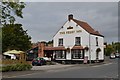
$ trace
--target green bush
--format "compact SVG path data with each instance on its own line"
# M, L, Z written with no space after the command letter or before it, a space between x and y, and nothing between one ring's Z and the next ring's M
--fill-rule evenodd
M24 70L24 65L22 64L18 64L16 65L17 67L17 71L21 71Z
M18 64L10 65L2 67L2 72L13 71L20 71L29 70L33 67L29 64L19 64L21 63Z
M11 69L9 70L13 71L17 70L17 66L15 65L11 65Z
M32 67L29 63L29 65L25 64L26 68L26 70L30 70Z
M11 66L9 64L8 66L4 66L2 69L2 71L10 71L11 70Z

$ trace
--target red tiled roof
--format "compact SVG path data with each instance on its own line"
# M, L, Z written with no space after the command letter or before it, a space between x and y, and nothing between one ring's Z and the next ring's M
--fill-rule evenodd
M81 46L73 46L72 50L73 49L85 49Z
M90 25L85 22L74 19L72 19L72 20L84 29L89 33L95 35L96 35L100 36L105 37L99 33L99 32L94 30Z
M45 47L44 51L45 50L66 50L64 46L61 46L57 47Z

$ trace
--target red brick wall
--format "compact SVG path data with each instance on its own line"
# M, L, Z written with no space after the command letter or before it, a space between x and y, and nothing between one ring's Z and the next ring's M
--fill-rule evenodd
M44 53L45 43L43 42L39 42L38 45L38 57L44 57Z

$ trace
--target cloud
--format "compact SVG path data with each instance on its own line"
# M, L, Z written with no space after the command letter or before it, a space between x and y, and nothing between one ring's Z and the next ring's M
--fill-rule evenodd
M64 24L67 19L68 14L72 13L76 19L82 20L87 22L89 24L96 30L100 31L105 37L105 41L111 42L112 41L117 41L118 33L117 34L118 26L118 3L112 2L105 2L107 3L101 2L71 2L73 3L67 2L53 2L55 3L49 2L27 2L26 5L26 7L23 12L24 17L25 18L16 20L24 25L24 29L27 29L30 36L32 36L32 41L35 42L39 41L44 40L48 41L52 39L52 37L60 27Z
M94 0L43 0L45 1L41 0L21 0L19 1L32 2L118 2L120 0L96 0L98 1Z

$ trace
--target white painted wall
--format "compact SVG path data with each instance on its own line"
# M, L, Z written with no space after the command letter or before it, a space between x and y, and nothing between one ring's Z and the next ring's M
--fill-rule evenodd
M96 49L99 48L101 49L101 52L99 52L99 57L97 57L101 60L104 59L104 41L103 37L94 35L90 35L90 43L91 53L90 51L91 55L91 59L94 60L96 59ZM96 37L98 37L98 46L96 46Z
M89 36L88 38L89 34L89 33L85 31L82 27L78 26L75 25L77 24L73 21L69 21L71 22L67 21L65 25L64 24L63 29L62 27L54 37L53 39L54 41L54 47L57 47L58 45L58 40L59 38L63 38L64 40L63 39L63 44L65 47L69 47L72 48L75 44L75 37L81 37L81 44L82 46L86 46L89 45ZM60 32L69 31L76 31L77 30L81 30L83 31L79 33L67 34L60 34ZM74 28L70 30L67 30L67 26L68 27L71 26Z
M89 44L90 46L90 51L85 52L85 56L88 56L90 60L89 54L90 55L91 52L91 60L95 60L96 58L96 51L97 47L100 47L102 51L100 53L99 58L102 59L104 58L103 42L104 42L103 39L103 37L98 36L89 34L88 32L83 29L83 28L78 25L77 27L75 22L71 20L72 21L67 21L63 27L64 28L61 28L53 38L53 41L54 45L52 46L57 47L58 47L58 42L59 38L63 38L63 46L64 44L65 48L69 48L68 47L71 49L75 44L75 37L81 37L81 44L83 47L88 46L89 48ZM68 34L60 34L60 32L72 31L76 31L77 30L82 30L82 32L78 33L74 32L76 33ZM71 53L66 53L66 59L69 60L71 59ZM98 45L100 46L96 46L96 37L98 37L98 43L99 41ZM74 27L72 28L74 29L66 29L70 26ZM90 38L90 45L89 43L89 37Z

